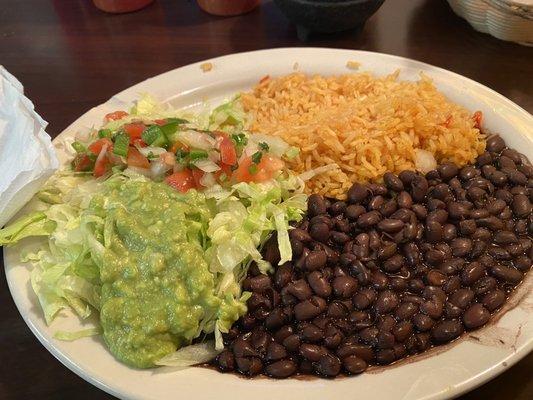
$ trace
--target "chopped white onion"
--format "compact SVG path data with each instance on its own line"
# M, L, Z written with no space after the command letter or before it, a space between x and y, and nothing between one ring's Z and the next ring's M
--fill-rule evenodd
M194 165L199 169L205 172L214 172L220 170L220 168L217 164L212 161L208 159L201 159L193 162Z
M195 148L208 151L208 150L212 150L215 146L216 140L209 135L205 133L197 131L191 130L187 130L180 132L178 140L184 143L191 147L191 148Z
M91 136L91 135L94 131L94 129L92 128L82 128L76 132L75 137L76 140L82 142L88 142Z
M319 174L320 174L334 170L338 169L339 168L337 164L336 163L332 163L324 166L318 167L314 169L305 172L299 175L299 178L305 182L306 181L310 179Z
M107 143L103 145L95 162L96 165L98 165L106 155L107 150L109 145Z
M269 147L269 152L278 157L282 157L289 148L289 144L279 137L266 135L262 134L253 134L249 136L249 140L257 145L262 142L267 144Z
M147 158L150 153L154 155L154 156L158 156L161 154L167 152L165 151L168 151L161 147L149 146L143 147L141 146L137 143L135 143L135 146L140 153Z
M212 161L216 163L220 162L220 153L216 151L213 150L208 152L208 158Z
M216 182L214 175L211 173L205 173L202 177L199 182L202 186L206 187L210 187L214 185Z
M166 171L170 170L173 167L164 163L160 160L156 160L150 163L150 169L151 175L153 179L156 179L164 175Z
M425 174L426 173L436 168L437 163L432 153L428 151L420 149L416 149L415 152L415 168L419 171Z

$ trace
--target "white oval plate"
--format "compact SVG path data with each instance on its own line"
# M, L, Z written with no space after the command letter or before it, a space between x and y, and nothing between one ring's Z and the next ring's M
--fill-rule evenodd
M159 369L139 370L128 368L114 359L100 339L86 338L73 342L61 342L52 337L57 329L75 329L81 327L76 317L67 314L60 316L50 327L46 326L36 299L29 284L29 269L18 261L21 247L31 245L26 242L19 246L4 249L7 280L15 303L28 326L49 351L76 374L107 392L124 399L254 399L352 399L440 399L454 397L479 385L500 373L526 355L533 347L532 298L530 273L515 298L522 297L519 303L494 324L471 334L478 339L466 338L430 356L421 356L398 366L337 380L282 380L256 379L250 380L201 368L170 372ZM353 60L361 63L361 68L382 75L401 69L400 79L416 80L421 70L431 77L441 91L454 101L473 111L483 110L485 126L491 131L501 133L509 145L523 152L533 161L533 116L512 102L490 89L457 74L412 60L388 55L359 51L312 48L285 48L230 55L209 60L214 65L211 72L202 72L199 63L176 69L140 83L116 95L104 104L90 110L66 129L55 142L64 163L66 156L61 143L81 128L100 124L103 114L118 109L125 109L145 91L178 107L193 107L208 101L213 105L241 90L250 89L264 74L277 75L290 73L297 69L306 73L333 74L349 73L345 63Z

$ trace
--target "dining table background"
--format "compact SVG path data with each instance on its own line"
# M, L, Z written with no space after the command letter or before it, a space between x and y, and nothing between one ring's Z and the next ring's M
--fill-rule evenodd
M201 11L194 0L156 0L152 5L135 13L112 15L97 10L90 0L0 0L0 63L23 83L26 95L34 102L37 112L49 122L48 132L53 138L79 116L123 89L150 77L187 64L222 55L265 48L303 46L344 48L381 52L415 59L450 70L482 83L507 97L533 114L533 48L501 41L473 30L466 22L455 15L444 0L387 0L360 32L313 36L305 43L298 41L295 27L284 17L271 0L264 0L259 8L246 15L224 18L211 16ZM0 274L0 399L79 400L114 399L80 378L57 361L35 338L20 316L10 295L4 274ZM464 396L462 400L489 399L523 400L533 399L533 353L495 379Z

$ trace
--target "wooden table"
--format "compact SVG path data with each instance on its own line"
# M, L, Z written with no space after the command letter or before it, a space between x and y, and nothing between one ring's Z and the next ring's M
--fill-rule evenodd
M159 0L140 12L122 15L107 15L95 9L89 0L36 0L10 1L2 0L0 7L0 63L21 80L40 114L50 123L48 131L54 137L77 117L92 107L105 101L115 93L151 76L203 59L232 53L273 47L296 46L319 46L369 50L409 57L451 70L480 82L503 94L527 110L533 113L533 49L500 41L472 30L468 24L453 14L444 0L390 0L370 19L362 32L312 38L307 44L297 41L295 27L288 22L271 1L264 1L262 7L247 15L233 18L212 17L200 11L193 0ZM0 399L61 399L92 400L113 398L84 381L59 363L42 347L23 322L9 294L4 274L0 274ZM533 354L527 358L493 381L466 395L463 399L533 399Z

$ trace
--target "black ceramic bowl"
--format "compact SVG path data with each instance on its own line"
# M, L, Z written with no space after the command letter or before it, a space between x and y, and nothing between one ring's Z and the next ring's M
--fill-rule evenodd
M369 17L373 15L379 8L385 0L273 0L281 10L292 22L296 24L298 32L298 37L303 40L307 39L310 33L314 32L321 33L332 33L361 28Z

